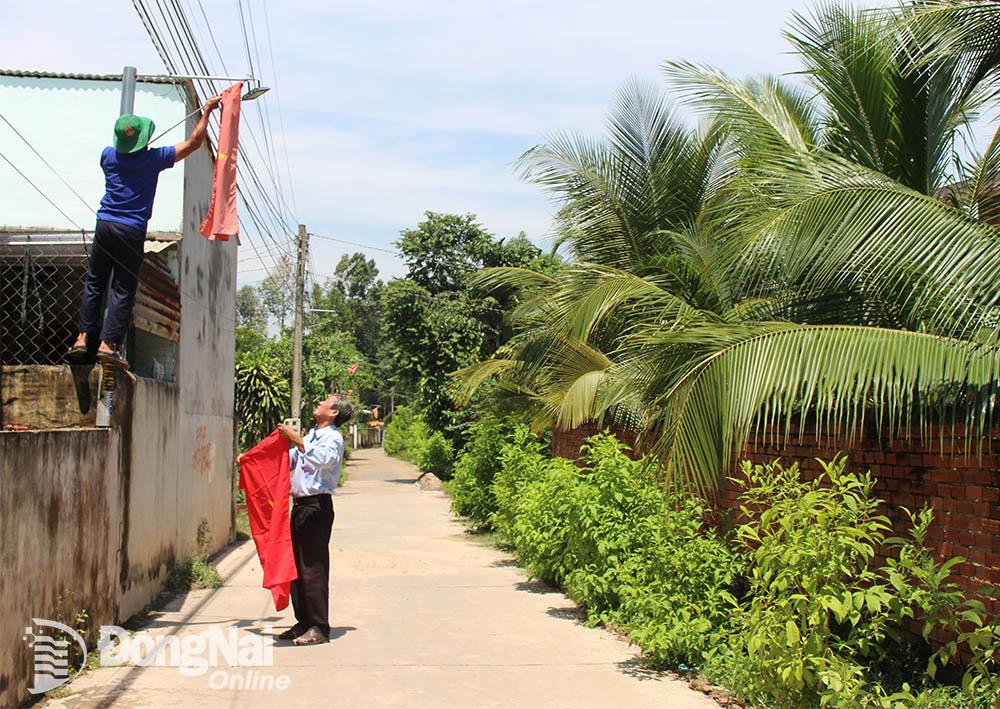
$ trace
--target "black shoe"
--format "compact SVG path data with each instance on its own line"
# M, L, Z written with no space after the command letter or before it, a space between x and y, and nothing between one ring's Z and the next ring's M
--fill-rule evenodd
M304 634L308 629L297 623L277 636L281 640L293 640Z
M323 633L321 629L315 626L313 626L294 640L294 644L299 646L319 644L329 642L329 637L327 633Z

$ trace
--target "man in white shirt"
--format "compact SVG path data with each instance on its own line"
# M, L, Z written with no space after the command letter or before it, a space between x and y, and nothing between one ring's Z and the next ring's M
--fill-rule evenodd
M353 408L347 400L335 394L318 404L313 413L317 425L303 437L289 426L279 426L279 430L293 446L290 457L292 507L291 518L291 537L298 577L291 585L291 598L297 622L294 626L280 635L281 639L293 639L296 645L309 645L327 642L329 638L329 545L334 517L332 495L339 483L345 443L339 428L353 417Z

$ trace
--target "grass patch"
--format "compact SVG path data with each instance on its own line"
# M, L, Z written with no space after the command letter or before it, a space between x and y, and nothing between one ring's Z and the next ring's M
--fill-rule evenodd
M237 541L244 541L252 538L252 537L248 514L247 510L244 508L238 512L236 519L236 534L235 536Z
M189 559L176 564L170 571L165 584L166 590L172 593L182 593L186 591L222 587L222 580L215 566L203 555L197 555Z

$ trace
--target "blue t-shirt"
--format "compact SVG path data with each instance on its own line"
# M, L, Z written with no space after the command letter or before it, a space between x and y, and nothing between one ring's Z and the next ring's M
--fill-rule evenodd
M97 215L98 219L120 223L144 232L151 216L159 173L173 166L176 160L176 151L174 146L157 148L147 148L134 153L119 153L112 147L106 147L102 153L100 163L106 178L106 192Z

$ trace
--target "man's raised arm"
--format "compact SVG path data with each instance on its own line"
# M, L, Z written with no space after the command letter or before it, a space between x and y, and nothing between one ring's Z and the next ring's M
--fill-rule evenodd
M186 140L175 145L176 156L175 157L175 163L179 162L184 159L192 153L204 142L207 131L208 120L211 113L220 103L222 97L216 96L212 96L206 100L203 113L191 134Z

